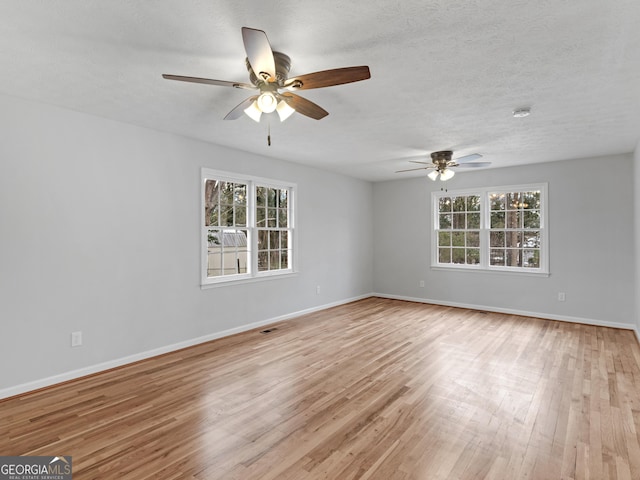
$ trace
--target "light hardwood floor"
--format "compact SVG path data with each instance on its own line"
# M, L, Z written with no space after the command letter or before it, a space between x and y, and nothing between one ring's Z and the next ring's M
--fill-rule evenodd
M371 298L276 324L273 333L247 332L16 398L0 402L0 455L73 455L74 479L236 479L240 480L459 479L640 479L640 349L633 332L376 298Z

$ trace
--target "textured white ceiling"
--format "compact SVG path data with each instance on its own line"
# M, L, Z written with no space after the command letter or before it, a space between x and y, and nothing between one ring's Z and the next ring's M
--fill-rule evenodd
M414 176L393 172L412 166L407 161L436 150L453 149L456 156L479 152L495 167L631 152L640 137L640 5L639 1L568 0L469 0L461 3L445 0L289 1L167 0L145 1L112 0L24 0L0 2L0 92L256 153L331 170L371 180ZM271 121L272 147L266 146L267 122L256 123L244 116L236 121L222 121L225 114L249 95L244 90L163 80L163 73L248 82L241 32L242 25L265 30L274 49L287 53L292 59L291 75L354 65L369 65L371 80L299 93L331 112L319 122L297 114L285 122ZM510 113L519 106L532 106L532 116L515 120Z

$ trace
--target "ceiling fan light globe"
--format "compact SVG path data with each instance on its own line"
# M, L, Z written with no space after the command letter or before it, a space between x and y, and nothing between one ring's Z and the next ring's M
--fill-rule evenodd
M274 94L270 92L264 92L258 97L257 101L258 107L262 113L270 113L276 110L277 106L277 100Z
M276 108L276 110L279 116L281 122L283 122L292 115L295 111L295 109L290 106L283 100L281 100L278 104Z
M251 105L244 110L245 114L248 116L253 120L257 122L260 122L260 120L262 112L259 108L256 101L254 101Z
M439 175L439 173L437 170L433 170L427 175L432 181L436 181Z
M441 172L441 176L440 177L441 181L446 181L452 178L455 174L455 172L451 169L445 169L445 170Z

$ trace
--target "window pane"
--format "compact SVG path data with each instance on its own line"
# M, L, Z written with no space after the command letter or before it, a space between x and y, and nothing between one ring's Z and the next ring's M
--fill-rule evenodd
M524 228L531 228L535 229L540 228L540 210L531 210L523 212Z
M275 270L279 269L280 261L280 252L281 251L278 250L274 251L270 251L270 257L269 262L270 260L269 269L271 270Z
M454 197L453 200L453 212L462 212L466 211L466 197Z
M234 204L243 206L246 205L247 199L247 189L246 185L242 184L234 184Z
M289 231L283 231L281 235L281 248L286 249L288 248Z
M279 200L278 205L280 208L284 208L286 209L288 205L288 190L286 189L280 189L279 192Z
M505 213L503 212L492 212L491 215L491 228L504 228L505 226Z
M258 186L257 188L256 186L256 202L257 206L265 206L266 204L266 189L267 188Z
M480 245L480 237L479 232L467 232L467 244L466 242L467 247L471 247L478 248Z
M518 266L522 266L521 263L521 258L520 253L522 252L518 249L507 249L506 252L506 265L509 266L517 267Z
M522 245L527 248L540 248L540 232L527 231L523 233L523 240Z
M278 217L279 215L278 222L278 227L284 228L288 227L288 223L287 218L288 217L287 213L287 209L280 208L279 210L278 208Z
M205 196L204 200L205 206L205 225L218 225L219 194L219 189L220 185L218 181L207 179L205 182Z
M474 195L472 196L467 197L467 211L474 212L479 212L480 210L480 196Z
M505 258L506 260L505 251L502 249L491 249L490 252L490 265L500 266L504 266L505 264Z
M452 248L452 263L457 264L464 264L465 262L465 249L463 248Z
M230 182L220 182L221 186L220 197L220 204L231 205L233 204L233 198L234 184Z
M267 271L268 269L268 254L267 250L262 252L258 252L258 270L261 271Z
M287 269L289 268L288 263L288 253L286 250L282 250L281 253L281 261L280 268L283 269Z
M208 245L207 248L207 277L213 277L227 275L232 275L247 272L248 249L247 248L247 231L243 230L227 229L223 230L219 229L212 229L207 232Z
M215 277L222 276L221 261L221 254L215 254L209 253L208 257L207 276L210 277Z
M268 236L269 232L266 230L258 230L258 249L261 250L267 250L268 248Z
M508 210L506 213L506 219L505 228L521 228L521 212L516 210Z
M276 227L277 225L277 209L275 208L268 208L267 211L267 226L270 227Z
M490 197L490 208L492 211L497 210L504 210L505 208L505 194L491 194Z
M443 197L439 199L439 212L447 212L451 211L451 199L448 197Z
M280 248L280 244L279 240L280 232L278 231L271 231L269 237L270 235L269 242L269 249L274 250L274 249L278 249Z
M276 207L277 203L278 189L270 188L269 188L267 192L267 206L270 207Z
M440 231L442 232L438 232L438 245L441 246L450 246L451 244L451 233L449 232L444 232Z
M467 249L467 259L466 263L469 264L473 265L475 264L479 264L480 260L480 251L481 250L473 248L475 249Z
M517 248L521 246L521 232L517 231L508 231L504 232L505 236L505 244L507 248Z
M442 229L450 229L451 227L452 219L452 215L450 214L441 214L439 217L439 228Z
M467 216L467 228L472 229L476 229L480 228L480 213L468 213Z
M504 247L505 245L505 232L503 231L494 231L490 232L490 246L493 247Z
M506 208L507 210L512 209L517 209L521 207L520 193L512 192L508 193L507 192L506 204Z
M205 212L205 226L219 226L219 206L216 204L209 207L206 207Z
M221 245L221 231L217 230L210 229L207 233L208 237L207 238L209 247L213 247L219 245Z
M453 213L453 223L452 227L455 229L465 229L466 223L465 217L465 213Z
M451 249L449 248L439 248L438 252L439 256L439 260L437 260L441 263L451 263Z
M240 206L236 206L235 209L235 226L246 226L246 207Z
M533 191L529 192L523 192L524 201L528 206L524 208L533 209L540 209L540 191Z
M220 225L223 226L232 226L234 225L233 210L233 206L222 206L221 208L220 219Z
M452 244L453 246L464 247L465 245L465 233L463 232L453 232L452 235Z
M257 208L256 211L256 226L259 227L266 227L266 209L264 208Z
M540 268L540 254L539 250L523 250L523 266L530 268Z

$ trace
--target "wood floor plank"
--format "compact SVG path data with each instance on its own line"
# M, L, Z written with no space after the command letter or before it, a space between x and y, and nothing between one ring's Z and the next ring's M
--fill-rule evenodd
M272 333L246 332L0 402L0 455L73 455L74 479L127 479L352 480L463 480L640 479L640 346L630 331L377 298L371 298L274 324Z

